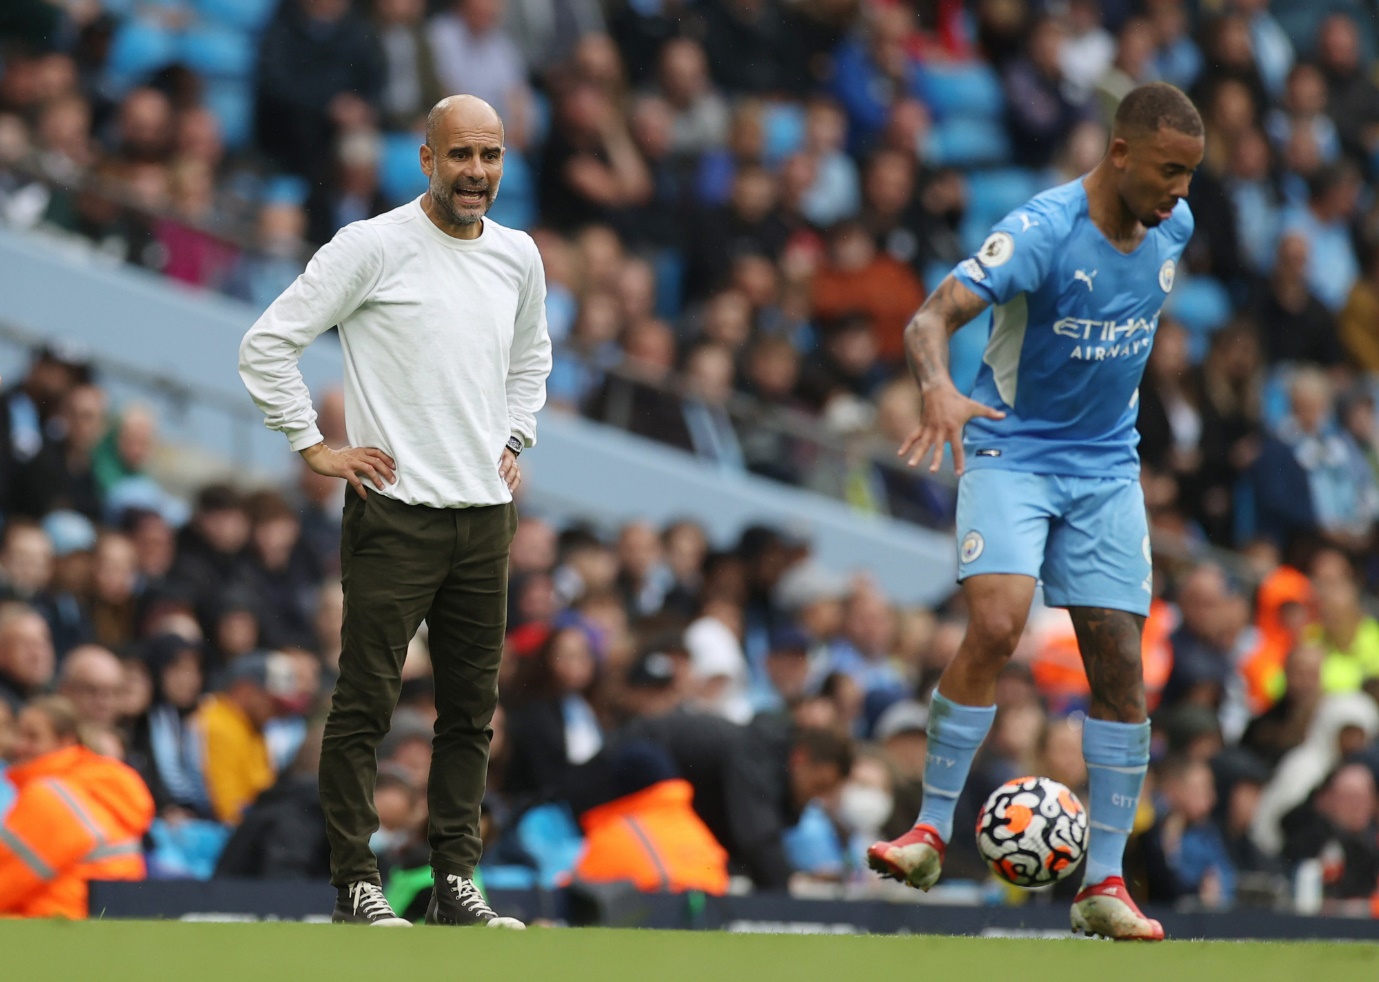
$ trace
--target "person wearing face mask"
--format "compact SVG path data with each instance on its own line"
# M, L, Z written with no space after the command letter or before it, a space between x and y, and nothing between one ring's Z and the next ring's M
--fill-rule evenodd
M836 816L848 833L848 854L851 866L863 877L866 869L865 850L869 844L884 833L895 810L895 798L896 776L893 768L879 752L864 750L857 753L847 780L840 791Z

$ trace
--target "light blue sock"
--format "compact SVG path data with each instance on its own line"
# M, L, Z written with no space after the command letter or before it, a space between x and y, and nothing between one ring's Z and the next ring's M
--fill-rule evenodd
M1148 722L1136 724L1087 719L1083 731L1083 752L1089 774L1090 839L1084 877L1085 884L1098 884L1108 877L1121 875L1124 850L1133 827L1141 789L1149 758L1150 726Z
M935 690L931 703L927 728L928 740L923 786L923 804L916 823L932 825L946 844L951 839L954 810L967 778L974 757L991 727L996 711L994 706L974 707L953 703Z

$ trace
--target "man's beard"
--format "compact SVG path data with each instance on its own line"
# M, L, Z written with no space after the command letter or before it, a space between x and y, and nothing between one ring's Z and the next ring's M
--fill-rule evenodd
M460 226L469 226L479 223L491 207L495 199L498 188L497 181L486 185L482 210L476 213L459 211L455 206L453 195L458 190L478 189L474 186L462 185L445 186L433 182L430 187L430 193L434 202L440 207L451 223Z

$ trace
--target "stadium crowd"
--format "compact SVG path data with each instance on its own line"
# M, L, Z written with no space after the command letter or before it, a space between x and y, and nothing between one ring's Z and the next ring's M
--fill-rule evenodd
M1379 368L1379 224L1373 198L1379 116L1370 8L1356 4L1079 0L1064 3L873 0L487 0L19 2L0 13L0 209L7 224L63 228L124 259L264 306L298 271L308 244L416 194L416 123L439 92L467 90L488 98L507 119L508 167L495 218L533 231L547 265L549 328L559 347L550 400L731 467L816 485L806 453L771 428L772 419L813 416L836 433L896 444L919 414L901 363L900 330L937 276L979 244L989 224L1036 190L1085 172L1101 154L1115 101L1133 85L1159 77L1188 89L1206 119L1208 155L1192 186L1198 229L1158 331L1139 406L1145 491L1161 554L1145 648L1157 749L1132 855L1134 887L1146 900L1228 906L1296 893L1299 904L1366 908L1379 893L1379 622L1366 609L1379 577L1379 441L1371 377ZM693 521L605 530L560 523L527 509L513 549L509 647L490 778L485 875L490 885L612 880L721 892L738 876L766 889L830 882L877 890L859 860L868 839L907 828L918 807L927 694L963 633L959 599L936 610L896 609L879 583L835 578L786 532L762 525L719 551ZM64 876L89 876L63 800L32 801L55 773L102 814L109 843L140 842L154 876L324 876L324 838L314 787L319 715L339 652L338 488L304 470L293 489L203 488L188 510L148 474L157 421L139 407L111 407L87 364L53 346L4 395L0 442L5 527L0 548L0 747L11 762L0 805L53 832L39 860ZM998 719L968 790L968 816L999 781L1032 771L1085 787L1078 729L1087 694L1065 613L1039 610L998 693ZM420 636L380 775L378 836L401 909L423 866L431 682ZM941 491L866 463L839 483L855 506L941 524L951 503ZM40 881L0 875L0 910L80 911L70 884L45 900ZM643 866L616 831L630 813L698 863ZM112 806L110 757L128 761L151 792L147 809ZM954 338L954 375L970 383L985 338L979 323ZM956 880L985 875L970 843L958 837L946 868ZM337 397L320 402L327 439L345 443ZM1226 563L1189 559L1208 544L1237 551Z

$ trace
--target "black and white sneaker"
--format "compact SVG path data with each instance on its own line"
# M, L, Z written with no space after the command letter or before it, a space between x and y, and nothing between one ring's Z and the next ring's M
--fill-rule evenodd
M445 874L437 871L431 899L425 915L425 923L429 925L480 926L495 928L523 930L527 925L515 918L498 916L487 903L479 889L472 879L453 874Z
M381 887L370 881L359 881L338 889L337 900L332 916L332 923L346 923L390 927L412 927L411 922L396 915L386 898Z

